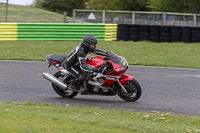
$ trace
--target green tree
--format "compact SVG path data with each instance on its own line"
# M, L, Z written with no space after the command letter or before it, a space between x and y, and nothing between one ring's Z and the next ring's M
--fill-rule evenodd
M66 11L70 17L71 16L72 16L73 9L84 9L85 5L84 4L86 0L44 0L42 4L42 8L44 8L44 9L59 13L62 13Z
M147 3L147 8L151 9L152 11L159 12L165 12L169 11L168 2L168 0L148 0Z
M199 9L200 5L200 1L198 0L188 0L188 6L187 4L188 8L188 12L191 13L196 13L200 14L200 7Z
M147 5L147 7L153 11L164 12L171 12L188 13L200 13L200 1L196 0L148 0Z
M168 8L169 12L175 12L185 13L189 12L187 11L191 9L188 8L188 0L168 0L168 5L167 5L169 9Z
M87 0L89 1L85 3L86 7L86 9L95 10L108 10L109 6L109 3L111 3L107 0ZM112 0L115 1L117 0Z
M133 11L146 11L165 12L171 12L190 13L200 13L200 1L198 0L37 0L36 7L41 7L47 10L54 11L54 12L63 13L64 11L68 12L68 16L72 16L72 13L73 9L83 9L102 10L114 10Z
M146 6L147 2L147 0L88 0L86 3L86 9L90 9L103 10L118 10L135 11L145 11L147 10Z
M42 8L42 3L45 1L43 0L36 0L35 7L40 8Z

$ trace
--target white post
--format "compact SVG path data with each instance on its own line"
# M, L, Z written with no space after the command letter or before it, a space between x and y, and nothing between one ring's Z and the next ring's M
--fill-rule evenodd
M28 23L28 13L26 11L25 16L25 22Z
M105 10L103 10L102 13L102 23L105 23Z
M132 24L135 24L135 12L132 12Z
M7 22L8 18L8 1L10 0L7 0L6 5L6 13L5 18L5 22Z
M67 21L67 12L64 12L64 23L68 22Z
M166 25L166 13L163 13L163 25Z
M193 25L194 26L196 27L197 23L197 15L195 13L194 15L193 18L194 16L193 22L194 20Z
M75 23L75 18L76 14L75 13L75 9L73 9L73 23Z

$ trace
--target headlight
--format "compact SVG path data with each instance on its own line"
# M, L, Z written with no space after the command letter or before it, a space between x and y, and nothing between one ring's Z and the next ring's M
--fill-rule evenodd
M121 67L114 70L117 71L117 72L124 69L122 68L124 67Z

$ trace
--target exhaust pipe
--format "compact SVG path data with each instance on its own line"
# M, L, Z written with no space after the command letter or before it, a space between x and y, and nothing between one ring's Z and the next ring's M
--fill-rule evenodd
M67 85L60 81L54 76L51 74L47 72L43 72L45 73L42 73L43 77L49 81L57 86L62 89L66 89L67 87Z

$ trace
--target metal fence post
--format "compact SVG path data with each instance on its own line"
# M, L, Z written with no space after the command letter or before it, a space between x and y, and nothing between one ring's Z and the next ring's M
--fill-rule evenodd
M163 13L163 25L166 25L166 13Z
M106 14L105 10L102 10L102 23L105 23L105 12Z
M135 12L132 12L132 24L135 24Z
M67 12L64 12L64 23L68 22L67 21Z
M197 15L195 13L194 15L193 18L194 16L193 22L194 20L193 25L194 26L198 25L197 24Z
M75 15L76 12L74 8L73 10L73 23L75 23L75 19L76 13Z
M6 5L6 11L5 22L7 22L8 16L8 1L10 0L7 0Z
M25 16L25 23L28 23L28 13L26 11Z
M133 24L143 24L166 25L172 25L177 26L175 25L188 26L194 26L194 27L199 25L198 19L200 16L200 14L195 14L181 13L163 12L150 12L132 11L120 11L102 10L88 10L74 9L73 12L73 21L75 24L75 20L78 18L85 20L89 19L88 15L87 17L88 12L98 12L101 14L102 18L97 15L98 16L95 21L96 23L96 21L102 23L122 23L126 24L127 22ZM106 18L107 13L111 13L117 13L115 14L113 14L110 19ZM186 16L191 16L188 18L184 20L182 20L179 16L183 17ZM125 14L130 14L126 16L121 15L120 13ZM95 22L91 20L90 20L87 21L90 22ZM83 12L81 13L79 15L79 12ZM118 13L120 14L118 16L117 12ZM142 15L141 18L139 15ZM192 15L193 18L191 18ZM85 15L84 13L85 11ZM123 21L122 19L123 17Z

